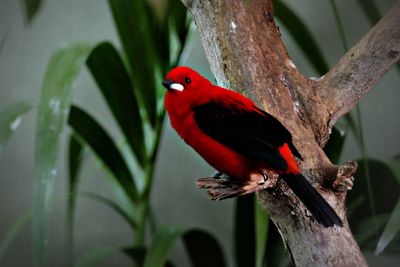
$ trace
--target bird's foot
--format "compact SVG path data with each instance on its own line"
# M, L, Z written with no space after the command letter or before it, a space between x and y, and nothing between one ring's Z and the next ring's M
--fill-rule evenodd
M213 200L220 200L240 196L246 194L252 193L260 189L263 186L254 181L250 180L246 181L240 180L235 179L223 173L218 173L211 177L197 179L196 183L199 188L207 189L209 197Z
M270 190L276 188L277 183L279 175L273 172L268 171L264 171L262 174L264 179L261 185L261 189L266 190Z
M227 181L232 180L232 178L228 175L224 173L220 172L216 172L213 177L213 178L217 179L221 179Z

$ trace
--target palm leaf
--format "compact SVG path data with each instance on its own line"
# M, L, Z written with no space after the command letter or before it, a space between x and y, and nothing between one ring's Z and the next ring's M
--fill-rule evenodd
M219 244L215 238L210 234L202 230L197 230L193 229L193 230L188 231L184 234L183 238L185 246L190 258L193 267L201 267L205 266L210 267L222 267L226 266L223 253L221 248Z
M92 45L82 44L76 44L60 50L53 54L47 69L42 88L41 93L36 126L35 145L35 165L34 176L32 229L33 233L33 257L35 266L43 266L45 259L45 249L47 245L47 228L51 207L53 192L53 184L57 174L57 166L58 156L60 151L61 139L70 105L71 95L73 85L78 76L82 65L92 48Z
M169 253L176 240L184 233L184 229L179 227L171 226L166 226L159 229L156 233L148 249L144 262L143 267L163 267L167 259Z
M155 126L157 117L156 108L156 89L154 72L157 61L155 54L154 41L151 37L150 18L146 9L145 1L108 0L118 32L130 67L134 87L138 92L144 104L151 125Z
M83 110L75 106L72 106L68 120L69 125L73 128L77 135L79 135L105 165L111 172L123 190L133 203L137 202L138 195L135 183L132 175L121 153L111 138L103 128L87 113Z
M144 136L141 117L139 107L129 75L120 56L113 46L110 43L106 42L98 45L92 52L87 60L87 64L108 105L124 134L132 150L141 166L144 166L146 159Z

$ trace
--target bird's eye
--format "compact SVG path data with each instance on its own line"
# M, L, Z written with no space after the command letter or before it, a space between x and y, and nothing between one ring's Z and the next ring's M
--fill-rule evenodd
M191 80L188 76L187 78L186 76L185 81L187 84L191 83Z

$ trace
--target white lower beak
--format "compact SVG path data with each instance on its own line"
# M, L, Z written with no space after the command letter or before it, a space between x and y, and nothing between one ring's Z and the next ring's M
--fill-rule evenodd
M183 91L184 90L184 86L182 84L176 83L172 83L174 84L171 84L169 88L172 89L180 91Z

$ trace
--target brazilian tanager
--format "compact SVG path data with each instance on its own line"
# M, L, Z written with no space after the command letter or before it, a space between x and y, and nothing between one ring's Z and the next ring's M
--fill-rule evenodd
M327 227L335 225L342 226L342 221L333 209L302 175L294 156L301 160L301 156L293 144L291 134L276 118L257 107L251 100L236 92L214 85L195 71L187 67L182 67L173 68L167 75L163 84L167 89L165 104L172 126L185 142L201 155L206 161L218 171L228 177L229 181L223 180L227 188L223 190L214 190L214 199L222 199L254 192L259 189L261 183L267 179L266 171L273 171L283 179L311 213L316 221ZM229 188L229 184L235 184Z

